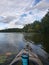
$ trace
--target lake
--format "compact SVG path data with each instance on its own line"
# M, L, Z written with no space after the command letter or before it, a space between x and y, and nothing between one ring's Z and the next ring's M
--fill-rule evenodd
M43 44L43 41L41 35L38 33L0 33L0 55L2 55L3 53L3 55L7 53L13 53L11 54L15 53L13 54L17 53L16 54L22 49L25 48L26 44L29 44L35 53L39 55L40 57L44 58L44 59L47 59L49 54L47 53L45 48L46 48L45 44ZM45 62L46 61L46 62L47 63L47 61L46 60L45 60L44 61L44 63L45 63ZM45 64L43 65L49 65L47 64Z

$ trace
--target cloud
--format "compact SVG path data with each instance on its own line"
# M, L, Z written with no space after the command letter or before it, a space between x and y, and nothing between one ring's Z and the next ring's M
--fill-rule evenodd
M41 0L34 0L34 5L38 4Z
M0 14L4 16L16 15L18 15L16 14L21 15L22 11L23 13L26 6L27 8L28 4L29 6L30 4L33 0L1 0L3 1L0 0Z
M7 17L3 17L1 18L0 16L0 22L4 23L8 23L16 19L17 18L13 16L9 16Z
M49 0L0 0L0 29L11 28L22 28L25 24L32 23L36 20L41 20L41 19L47 12L48 7L49 9ZM40 16L39 17L39 15L40 15Z
M47 0L43 0L34 7L37 8L40 10L42 10L49 9L49 2L45 1Z
M20 16L22 17L27 17L27 13L26 15L25 13Z
M9 29L10 28L23 28L23 26L18 24L13 23L15 22L11 22L7 25Z
M32 23L36 20L41 20L41 18L43 18L47 12L47 10L45 11L33 10L35 11L29 11L27 14L27 16L22 18L21 16L19 20L18 21L18 22L15 23L23 25L27 24ZM36 12L36 13L35 14L35 12Z
M37 9L40 10L44 10L49 9L49 1L47 0L41 0L41 1L37 3L33 8L33 6L29 8L30 7L26 8L26 11Z

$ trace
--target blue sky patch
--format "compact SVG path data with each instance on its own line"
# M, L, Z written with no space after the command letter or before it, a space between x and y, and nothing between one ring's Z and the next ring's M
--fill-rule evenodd
M42 0L35 0L34 6L35 5L41 1Z
M49 3L49 0L47 0L45 1Z
M26 14L22 14L21 17L26 17L28 15Z
M29 14L32 15L32 12L30 10Z

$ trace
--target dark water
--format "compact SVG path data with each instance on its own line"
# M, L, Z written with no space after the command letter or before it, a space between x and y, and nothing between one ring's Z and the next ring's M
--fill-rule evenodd
M46 48L45 44L43 44L42 40L41 35L37 34L38 35L31 33L0 33L0 54L3 54L7 52L16 53L22 49L23 48L24 48L27 43L29 43L35 53L45 58L48 58L48 54L45 49Z
M44 49L48 54L49 52L49 35L47 34L35 33L27 33L27 35L26 33L24 37L27 41L31 41L35 43L34 44L40 45L38 44L42 45L42 49Z

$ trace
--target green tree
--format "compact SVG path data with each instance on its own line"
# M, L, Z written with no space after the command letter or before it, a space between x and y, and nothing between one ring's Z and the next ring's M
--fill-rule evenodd
M41 29L42 33L45 33L43 34L48 33L49 35L49 12L44 16L46 17L43 17L42 21L41 19Z

